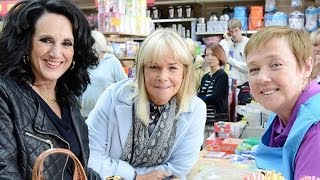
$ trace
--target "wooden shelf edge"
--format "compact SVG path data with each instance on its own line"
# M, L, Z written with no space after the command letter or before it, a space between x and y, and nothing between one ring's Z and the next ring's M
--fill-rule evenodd
M170 1L155 1L155 5L166 5L171 4L171 5L175 4L173 5L182 4L188 4L193 3L197 3L201 0L172 0Z
M155 19L151 21L154 23L163 23L178 22L188 22L197 21L197 18L180 18L178 19Z
M198 4L209 3L220 3L237 2L261 2L266 0L170 0L165 0L163 1L157 1L156 0L155 5L171 5L186 4L190 4L194 3Z
M112 36L117 37L122 37L120 36L124 37L122 36L129 37L135 37L139 38L140 36L140 38L147 37L147 35L139 34L131 34L127 33L113 32L103 32L104 35Z
M106 37L106 40L109 42L124 42L122 43L129 41L127 40L131 40L127 38L113 37Z
M196 32L196 35L221 35L225 33L226 32ZM242 31L242 34L253 34L258 31L254 30L249 30L247 31Z
M81 5L77 7L82 10L96 10L97 11L96 7L94 6L96 5Z
M235 2L261 2L266 0L200 0L197 2L201 3L199 2L204 3L220 3L224 2L222 3Z
M135 60L136 57L126 56L118 58L123 61L130 60Z

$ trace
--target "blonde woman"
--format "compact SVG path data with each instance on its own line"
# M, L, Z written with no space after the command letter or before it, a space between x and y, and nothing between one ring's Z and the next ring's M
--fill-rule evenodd
M99 63L97 67L89 70L90 82L86 90L83 94L80 99L81 105L81 113L84 118L87 118L89 114L94 107L98 99L107 87L123 79L128 78L121 64L120 60L116 58L116 57L113 53L113 49L107 45L106 39L102 33L98 31L94 31L90 32L95 40L93 47L99 55Z
M89 129L90 150L89 165L99 173L102 179L109 176L118 175L125 179L162 179L168 176L174 175L184 180L198 158L199 151L203 140L203 134L206 117L206 107L204 102L195 95L194 80L193 58L184 41L177 33L169 29L158 29L145 39L140 48L137 58L137 75L135 80L129 79L117 83L105 91L88 117L87 122Z
M320 29L316 29L318 30L313 31L310 35L311 42L313 46L313 55L312 55L314 62L313 70L311 76L312 79L316 79L317 82L320 82Z

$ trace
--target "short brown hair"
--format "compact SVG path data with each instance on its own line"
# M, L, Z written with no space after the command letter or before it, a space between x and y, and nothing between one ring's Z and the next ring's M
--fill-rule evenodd
M227 62L227 58L224 50L222 46L218 44L214 44L207 46L205 52L207 49L211 49L213 55L217 57L219 61L219 65L222 66L226 64Z

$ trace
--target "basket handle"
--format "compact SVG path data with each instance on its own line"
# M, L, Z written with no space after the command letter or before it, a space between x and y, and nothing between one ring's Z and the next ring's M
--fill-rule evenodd
M74 162L74 169L73 180L87 180L87 178L83 167L81 163L74 153L69 150L61 148L51 148L53 149L49 149L41 153L36 159L35 163L33 167L32 176L32 180L44 180L43 173L43 163L46 157L47 158L49 155L54 154L63 154L68 156L71 157Z

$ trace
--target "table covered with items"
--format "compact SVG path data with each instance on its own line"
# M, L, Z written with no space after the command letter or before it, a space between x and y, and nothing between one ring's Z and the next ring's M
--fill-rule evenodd
M238 138L243 134L248 123L244 122L231 123L227 122L218 122L214 124L213 133L206 139L205 148L201 151L197 162L189 175L188 179L193 180L214 180L218 179L235 180L262 180L266 179L271 180L283 180L284 178L281 174L273 171L265 171L257 168L255 162L255 151L260 141L260 138L263 131L259 132L255 137Z

